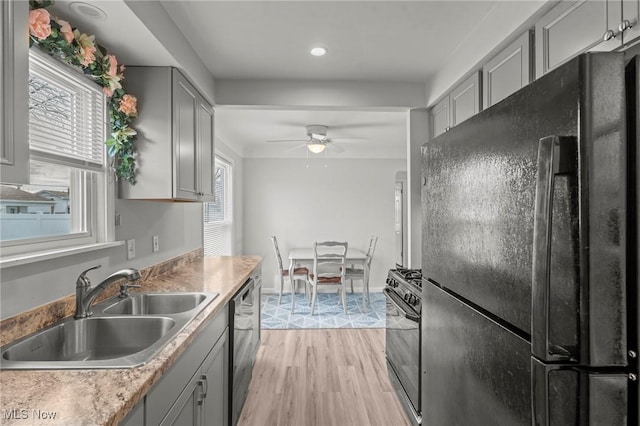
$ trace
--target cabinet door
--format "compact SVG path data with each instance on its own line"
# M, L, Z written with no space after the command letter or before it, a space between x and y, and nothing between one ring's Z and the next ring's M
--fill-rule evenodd
M123 420L120 424L120 426L145 426L144 409L144 400L141 400Z
M624 25L622 28L624 28L628 25L623 21L628 21L629 27L622 32L622 40L625 44L630 42L639 37L640 37L640 0L622 0L622 19L620 25ZM619 26L618 30L622 29Z
M506 48L487 62L483 68L483 108L487 108L505 98L526 85L530 83L533 74L531 57L532 51L533 31L527 31Z
M481 97L480 80L480 75L477 71L472 76L452 90L450 97L450 107L451 111L450 118L450 125L454 126L459 124L465 120L476 114L480 111L480 101Z
M179 199L192 200L198 200L198 180L197 157L198 147L196 122L197 118L197 93L193 87L179 72L174 70L173 75L173 120L174 128L173 132L174 156L174 197Z
M204 383L204 392L202 400L201 420L200 424L204 426L227 426L228 422L228 394L229 362L228 329L216 344L207 358L204 362L201 368L201 379Z
M214 111L204 99L200 99L198 110L199 148L199 159L200 175L199 189L200 201L210 202L214 201L214 149Z
M196 426L200 425L199 421L200 417L199 413L200 409L200 399L202 395L202 389L201 382L196 375L192 379L176 401L160 424L162 426Z
M28 157L29 153L28 140L28 41L26 37L28 33L28 1L1 1L0 6L0 114L0 181L7 183L29 183L29 176Z
M432 108L430 112L431 122L432 134L434 138L448 130L449 126L449 118L450 112L449 97L447 97L441 101Z
M536 77L538 78L559 65L578 54L585 51L608 51L619 47L621 43L618 27L620 22L621 10L622 5L620 0L603 1L599 0L581 0L572 2L562 2L539 20L535 27L536 47ZM607 30L612 30L617 36L606 41L602 40Z

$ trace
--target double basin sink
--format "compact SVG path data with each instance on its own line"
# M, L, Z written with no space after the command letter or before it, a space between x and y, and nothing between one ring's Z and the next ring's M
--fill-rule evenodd
M52 326L34 333L1 348L0 369L79 369L130 368L142 365L149 361L199 313L217 297L219 293L134 293L124 298L114 297L92 307L93 315L86 318L78 319L68 318Z

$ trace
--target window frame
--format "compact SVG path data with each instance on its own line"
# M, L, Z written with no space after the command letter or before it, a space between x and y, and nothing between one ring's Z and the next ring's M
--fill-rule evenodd
M225 199L224 208L224 220L219 220L207 221L206 216L207 206L213 203L203 203L203 249L206 242L204 228L205 226L229 227L229 247L231 254L233 254L234 248L234 222L233 218L234 212L234 207L233 180L234 166L233 161L226 158L218 153L216 153L214 157L214 174L213 178L215 179L215 171L219 164L226 169L226 176L224 188ZM215 191L215 181L214 184L214 196L217 195Z
M66 234L4 241L0 241L0 248L2 255L0 262L0 268L8 265L30 263L26 259L52 258L67 254L72 254L79 249L89 249L117 245L113 243L115 239L115 222L108 219L115 217L115 180L113 172L107 163L106 147L102 144L104 154L102 171L89 167L82 169L78 169L75 185L70 185L69 190L84 200L83 204L79 206L72 204L72 209L79 208L84 211L79 220L86 222L86 231ZM39 61L45 61L56 73L64 73L66 78L72 79L80 85L102 96L103 107L102 122L102 132L105 139L108 132L108 100L98 85L94 83L80 71L51 57L37 49L29 49L30 64L32 55L36 55ZM29 167L32 160L54 164L58 163L74 168L72 162L66 163L47 157L39 156L37 151L29 150L29 162L25 165ZM88 197L85 197L86 191L81 191L80 187L89 186ZM83 173L79 170L84 170L89 173ZM37 254L42 256L33 256Z

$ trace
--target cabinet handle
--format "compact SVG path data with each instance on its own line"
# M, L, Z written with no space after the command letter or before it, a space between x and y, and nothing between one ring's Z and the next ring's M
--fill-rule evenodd
M204 399L207 397L208 391L208 378L206 374L203 374L200 381L203 385L203 387L204 391L202 395L202 399Z
M602 37L602 40L606 42L607 41L611 40L611 39L616 37L616 33L614 33L614 31L610 29L609 29L607 30L606 30Z
M198 384L203 390L198 397L197 402L198 405L202 405L207 396L208 390L208 380L206 374L202 375L200 380L198 380Z
M622 32L623 32L631 28L632 26L632 25L629 20L623 20L619 25L619 31Z

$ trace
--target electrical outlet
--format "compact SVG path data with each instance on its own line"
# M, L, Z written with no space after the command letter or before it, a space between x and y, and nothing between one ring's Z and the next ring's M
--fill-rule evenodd
M134 258L135 258L135 239L130 239L128 240L127 241L127 259L130 260Z
M156 235L152 237L152 251L154 252L158 252L159 250L159 236Z

